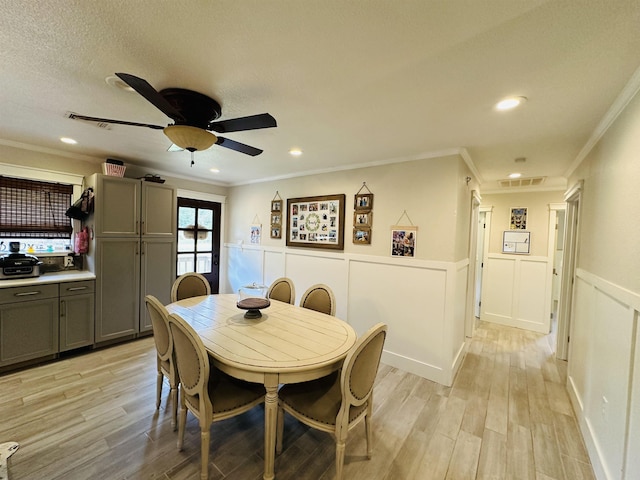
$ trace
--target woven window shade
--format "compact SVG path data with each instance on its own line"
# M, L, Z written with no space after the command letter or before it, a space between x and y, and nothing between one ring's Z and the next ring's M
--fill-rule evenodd
M66 209L70 208L74 186L61 184L0 176L0 237L19 238L71 238L72 230L71 219L65 216Z

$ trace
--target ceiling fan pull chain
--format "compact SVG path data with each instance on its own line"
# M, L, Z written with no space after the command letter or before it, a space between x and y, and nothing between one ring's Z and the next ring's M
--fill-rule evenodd
M194 151L189 152L191 153L191 162L190 166L193 167L194 163Z

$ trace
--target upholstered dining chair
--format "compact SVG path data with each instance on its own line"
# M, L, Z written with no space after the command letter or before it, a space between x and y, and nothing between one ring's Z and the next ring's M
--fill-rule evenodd
M198 296L211 294L211 288L209 282L202 274L194 272L188 272L178 277L173 283L171 291L171 301L173 302L187 298Z
M222 372L210 363L210 358L199 335L178 314L170 314L168 318L170 331L173 337L174 352L178 374L181 382L178 445L179 450L183 449L187 409L198 419L201 431L201 480L208 480L208 464L210 441L210 427L213 422L230 418L245 412L264 401L265 389L262 384L251 383L235 379Z
M179 381L173 358L173 343L168 324L168 317L169 313L159 300L154 295L145 295L145 302L152 324L153 335L157 353L157 382L156 409L160 409L163 383L164 377L167 377L170 387L170 396L172 404L172 409L171 425L175 431L177 428L177 419L178 393Z
M372 458L372 428L371 424L372 406L372 393L386 336L387 326L380 322L359 338L348 354L341 369L321 379L301 383L284 385L279 391L279 404L277 424L276 452L281 453L282 447L285 411L306 425L332 434L336 442L336 480L341 480L344 461L345 447L348 432L364 419L367 445L367 457Z
M301 297L300 306L306 308L321 312L330 315L335 316L336 306L335 297L331 289L327 285L321 284L315 284L308 288Z
M294 305L295 303L295 288L293 283L290 279L285 277L282 277L275 280L270 286L267 292L267 298L273 299Z

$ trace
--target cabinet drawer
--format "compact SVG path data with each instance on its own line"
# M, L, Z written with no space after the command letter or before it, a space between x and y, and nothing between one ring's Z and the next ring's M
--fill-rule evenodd
M0 289L0 304L4 304L18 302L24 302L49 298L54 298L58 297L58 284L42 284L37 285L18 287L13 287L4 289Z
M84 281L70 282L60 283L60 296L62 297L72 295L91 293L95 291L95 280L86 280Z

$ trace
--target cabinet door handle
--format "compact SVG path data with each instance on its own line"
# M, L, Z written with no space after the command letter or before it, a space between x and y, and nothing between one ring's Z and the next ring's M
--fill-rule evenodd
M71 287L66 290L70 292L72 291L75 291L84 290L88 288L87 286L83 286L79 287Z
M17 293L13 295L17 297L26 296L37 295L41 293L40 291L33 291L29 292L27 292Z
M63 299L61 302L61 309L60 316L63 317L66 315L66 303Z

